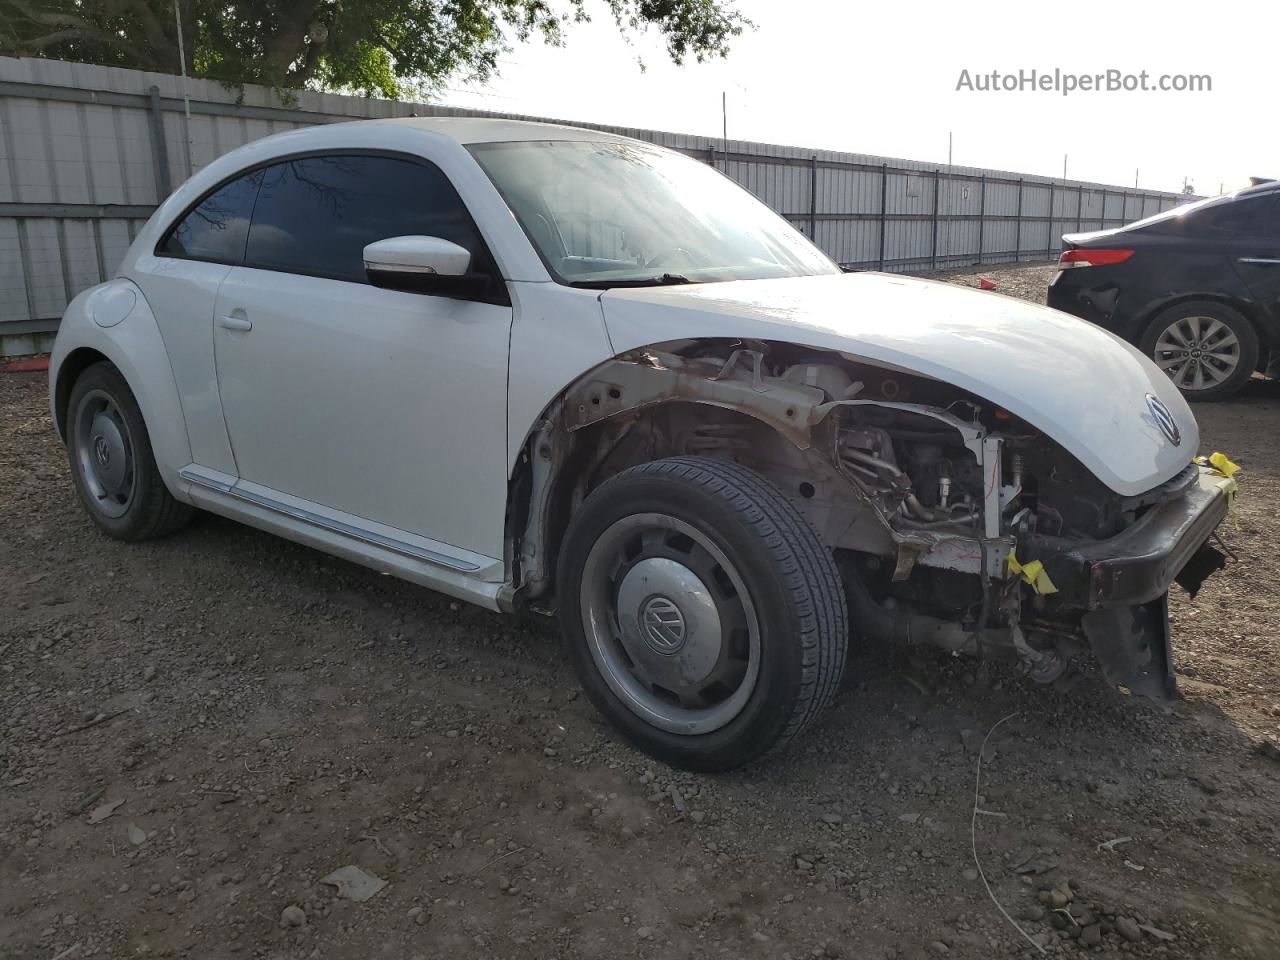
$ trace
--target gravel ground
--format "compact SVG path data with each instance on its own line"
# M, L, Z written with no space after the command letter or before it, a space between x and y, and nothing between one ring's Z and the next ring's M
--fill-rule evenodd
M1019 266L989 266L933 275L931 279L941 279L965 285L976 286L980 277L985 277L997 283L997 293L1044 304L1047 287L1057 270L1056 263L1036 263Z
M1280 733L1280 569L1273 546L1280 531L1280 384L1256 382L1236 402L1199 408L1207 450L1224 449L1246 468L1237 524L1225 533L1240 558L1191 601L1173 600L1177 668L1185 700L1168 707L1117 695L1089 676L1070 694L1035 688L1008 671L938 656L894 664L859 651L837 705L788 757L728 776L678 774L618 744L582 697L545 622L502 618L208 515L167 540L129 547L99 536L79 509L47 414L43 374L2 374L0 387L0 957L527 958L650 957L806 958L1039 957L987 895L973 855L1015 922L1053 957L1280 958L1280 761L1257 746ZM387 883L365 903L342 897L321 878L352 864ZM1006 291L1040 298L1050 268L984 269ZM989 735L975 817L975 756L989 730Z

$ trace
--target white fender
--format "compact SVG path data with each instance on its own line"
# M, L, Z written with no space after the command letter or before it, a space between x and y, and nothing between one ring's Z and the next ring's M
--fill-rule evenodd
M118 278L83 291L66 307L56 338L49 368L50 407L59 433L65 437L67 425L60 420L57 399L65 361L79 349L95 350L116 366L128 383L140 407L160 475L169 491L180 501L189 502L186 492L187 484L178 477L178 470L191 462L190 446L174 376L155 317L138 287L129 280Z

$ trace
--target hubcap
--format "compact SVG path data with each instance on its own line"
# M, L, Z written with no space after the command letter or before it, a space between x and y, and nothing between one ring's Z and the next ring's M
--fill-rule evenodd
M1225 323L1213 317L1193 316L1179 319L1169 325L1158 337L1153 352L1153 359L1181 390L1192 392L1213 388L1230 378L1236 371L1240 362L1240 343L1236 336Z
M617 590L616 615L622 647L642 676L668 690L692 689L708 678L718 664L722 651L722 625L719 611L708 587L694 571L678 560L666 557L648 557L637 562L625 573Z
M600 536L588 555L582 587L581 611L593 660L612 691L632 711L660 729L694 736L721 728L741 712L753 691L760 669L760 638L755 610L742 579L719 548L709 538L682 520L662 514L640 514L617 521Z
M131 504L135 486L135 470L134 447L127 423L113 398L104 391L94 390L84 395L75 413L72 441L77 462L92 506L107 517L123 516Z

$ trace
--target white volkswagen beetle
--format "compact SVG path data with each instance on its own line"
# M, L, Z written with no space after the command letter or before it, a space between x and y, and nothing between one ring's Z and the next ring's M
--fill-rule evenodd
M173 532L201 507L494 610L558 611L570 658L591 700L638 746L681 767L725 770L783 746L812 722L840 686L850 632L1012 660L1039 682L1053 682L1092 648L1110 681L1153 696L1171 694L1166 597L1176 575L1193 591L1221 560L1205 543L1227 510L1234 481L1193 461L1198 428L1174 384L1138 352L1088 322L999 296L887 275L845 274L798 232L718 172L691 158L626 138L566 127L474 119L409 119L320 126L266 138L221 157L176 190L138 234L114 279L77 296L63 318L51 364L51 405L87 513L109 535L131 541Z

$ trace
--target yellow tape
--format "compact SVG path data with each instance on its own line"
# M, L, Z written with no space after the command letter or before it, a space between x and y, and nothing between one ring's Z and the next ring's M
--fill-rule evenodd
M1234 528L1238 530L1240 525L1239 517L1235 507L1235 496L1238 491L1238 482L1233 477L1243 469L1221 452L1215 452L1206 458L1202 456L1194 458L1194 463L1211 466L1216 474L1229 479L1230 483L1223 486L1228 506L1228 512Z
M1023 564L1016 559L1015 552L1011 551L1007 558L1008 565L1010 572L1016 576L1020 575L1024 580L1037 594L1046 595L1058 592L1056 587L1043 567L1042 563L1038 560Z
M1215 452L1210 456L1209 461L1216 469L1227 477L1233 477L1235 473L1239 472L1241 468L1233 462L1224 454L1220 452Z
M1225 477L1231 478L1242 469L1221 452L1216 452L1207 457L1195 457L1195 463L1212 466L1216 472Z
M1228 508L1228 515L1232 522L1233 529L1240 530L1240 522L1239 515L1235 507L1235 497L1238 490L1238 482L1232 477L1228 475L1228 483L1223 486ZM1230 465L1238 471L1239 468L1232 464Z

